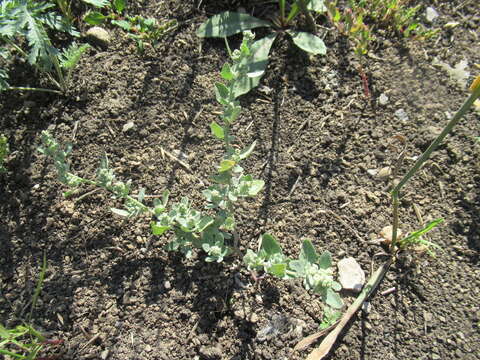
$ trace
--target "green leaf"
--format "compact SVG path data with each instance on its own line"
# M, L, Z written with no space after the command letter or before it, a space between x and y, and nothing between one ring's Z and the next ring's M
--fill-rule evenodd
M218 124L214 121L212 121L212 122L210 125L211 130L214 136L221 140L224 139L224 129Z
M256 145L256 141L254 141L249 147L245 149L240 152L239 157L241 160L247 158L253 151Z
M252 56L247 63L247 59L244 60L248 67L247 75L240 77L235 81L233 89L235 99L236 98L247 93L258 85L268 64L269 52L274 41L278 33L272 33L265 37L254 42L251 47Z
M218 102L225 105L228 104L229 96L230 92L229 90L224 84L220 83L215 83L215 92L216 98Z
M263 234L262 239L261 248L266 252L269 257L275 254L281 254L282 250L279 244L275 238L269 234Z
M196 33L198 37L219 37L223 38L235 34L251 29L259 27L267 27L271 26L271 23L261 20L244 13L232 12L227 11L222 13L215 15L210 18L197 29Z
M326 291L326 298L324 299L325 303L333 308L338 309L342 308L343 306L343 302L339 294L329 287Z
M258 192L262 190L265 184L263 180L252 180L249 187L248 191L248 195L251 197L255 196L259 193Z
M408 243L419 238L425 234L430 231L444 221L441 217L428 223L424 228L417 231L413 232L408 236L406 238L402 239L402 242Z
M80 46L73 42L68 48L63 50L63 51L59 56L60 64L63 69L71 70L75 68L81 58L82 54L90 48L90 44L84 44Z
M318 263L320 268L323 269L327 269L331 267L332 266L332 262L331 255L329 251L326 251L322 253L318 259Z
M82 0L83 2L94 6L99 8L103 8L108 6L110 5L110 1L108 0Z
M111 24L118 26L124 30L127 31L132 31L133 27L131 23L129 21L123 20L113 20L112 19Z
M302 245L302 251L300 257L303 258L312 264L316 263L318 259L319 258L311 241L307 239L305 239Z
M341 284L335 281L333 281L331 286L334 291L340 291L342 288Z
M131 214L127 211L122 209L115 208L111 208L111 211L116 214L120 216L127 217Z
M91 25L98 25L103 23L107 17L101 13L96 11L91 11L86 14L83 19L85 22Z
M112 3L112 4L114 8L118 13L122 13L126 6L126 0L113 0Z
M280 278L284 278L286 274L286 272L287 264L283 263L277 263L279 264L274 264L272 265L267 269L268 273L269 273Z
M196 227L199 232L203 231L210 225L214 222L214 219L210 216L203 216L200 221L197 225Z
M313 11L320 13L323 13L327 11L327 9L324 3L324 0L310 0L310 1L307 6L307 9Z
M234 76L231 70L230 64L226 63L225 63L222 68L221 73L222 78L228 81L232 80L234 77Z
M224 172L229 170L235 165L235 161L231 160L223 160L220 164L219 168L218 169L219 172Z
M287 33L291 36L293 41L297 46L303 50L313 54L318 54L325 55L327 50L325 44L322 39L310 33L304 32L300 32L291 30L287 30Z

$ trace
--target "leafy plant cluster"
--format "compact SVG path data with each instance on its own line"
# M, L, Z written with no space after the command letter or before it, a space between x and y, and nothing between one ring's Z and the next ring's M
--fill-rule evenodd
M98 10L89 11L84 17L84 21L91 25L99 25L108 22L113 25L120 27L127 32L129 37L135 40L139 52L143 52L145 48L145 41L155 46L157 45L159 40L167 33L175 28L177 24L176 20L169 21L163 24L159 24L155 18L145 18L141 16L130 16L125 13L127 5L127 0L88 0L87 2L96 7ZM103 12L107 12L106 16Z
M337 309L343 307L343 302L338 293L341 289L341 285L334 280L331 255L327 250L320 255L317 254L311 240L304 240L299 258L294 260L290 259L284 255L278 241L272 236L268 234L263 234L260 248L257 253L249 249L243 259L249 270L256 271L260 270L279 278L283 279L294 278L303 278L303 283L305 288L319 294L324 302L329 306Z
M19 325L11 329L6 328L0 324L0 354L16 359L27 360L32 360L37 358L37 356L42 349L45 341L45 337L29 325Z
M429 39L439 32L436 30L430 30L421 25L417 18L421 5L410 7L411 0L347 0L347 6L342 9L337 6L338 1L326 0L324 1L328 17L331 22L338 30L342 34L350 39L353 43L354 51L357 55L365 55L368 51L370 43L375 39L375 30L382 29L391 34L396 34L406 38L425 39Z
M116 180L114 173L109 167L107 157L103 158L95 180L84 179L71 173L67 158L71 151L71 145L64 148L47 132L43 132L41 152L52 158L58 173L59 181L73 188L84 183L99 186L111 192L115 198L123 199L125 209L111 209L117 214L130 217L145 213L153 215L154 219L151 223L151 228L154 235L161 235L169 231L173 232L174 238L167 246L168 250L178 250L190 257L194 248L203 249L207 254L206 261L221 262L225 256L233 251L231 247L226 245L225 240L231 240L236 226L234 214L236 202L244 198L256 196L265 183L245 173L240 163L251 154L255 147L255 143L241 150L235 143L235 138L231 133L231 127L240 114L241 108L238 99L237 89L241 89L241 83L248 80L251 62L253 54L251 48L254 38L252 32L245 32L241 47L231 53L232 64L224 64L221 75L225 82L215 84L216 98L223 107L220 124L214 121L210 125L213 135L224 143L225 153L217 168L217 173L211 177L212 185L202 192L206 200L205 212L194 209L191 200L185 197L178 203L168 205L169 193L166 189L161 199L155 199L152 209L144 204L145 192L142 188L137 196L130 195L131 181L124 182Z
M88 49L89 45L78 45L74 42L68 47L62 50L56 48L49 37L48 30L53 30L67 33L77 38L80 34L60 15L51 9L56 6L48 1L20 0L4 0L0 5L0 55L7 60L13 58L14 53L24 57L28 63L44 74L58 90L30 87L23 87L11 86L8 82L8 74L5 69L0 69L0 91L9 90L33 90L60 93L65 93L68 89L72 73L82 54Z

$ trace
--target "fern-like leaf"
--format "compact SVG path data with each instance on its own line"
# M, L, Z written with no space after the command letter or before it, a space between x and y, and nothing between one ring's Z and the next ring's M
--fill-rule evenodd
M72 70L76 66L82 55L91 45L85 44L79 46L75 43L72 43L69 47L63 50L59 55L60 64L62 68L68 70Z
M10 86L7 81L8 79L8 74L5 70L0 68L0 92L6 90L10 88Z

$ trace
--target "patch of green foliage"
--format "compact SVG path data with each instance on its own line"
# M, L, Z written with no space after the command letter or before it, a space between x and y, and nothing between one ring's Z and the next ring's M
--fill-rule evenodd
M326 0L324 1L328 16L331 22L338 30L342 34L348 37L353 44L354 50L357 55L365 55L368 51L369 45L375 38L375 34L377 30L381 29L390 34L398 35L407 38L411 38L424 40L435 36L439 30L430 30L421 25L418 19L418 13L422 6L420 5L410 7L411 0L348 0L347 5L343 10L336 6L339 1Z
M322 39L311 33L307 32L299 31L289 28L295 18L302 12L310 22L313 22L310 11L321 12L325 11L323 0L298 0L291 3L289 12L286 11L289 4L286 0L278 0L280 15L271 22L259 19L244 13L232 12L227 11L213 16L201 25L197 30L197 36L204 38L215 37L225 38L238 33L260 27L268 27L273 29L272 33L252 44L253 57L256 59L252 64L256 67L256 71L250 71L250 80L248 84L244 84L244 89L235 94L246 93L257 86L268 64L269 54L270 49L274 41L280 33L284 32L290 36L296 46L309 53L324 55L326 54L326 47Z
M168 250L183 252L187 256L191 256L194 248L201 249L207 253L206 262L220 262L233 250L224 240L231 240L236 226L234 214L237 200L256 196L264 186L264 181L254 179L251 175L245 174L241 164L254 150L255 143L243 149L238 148L231 133L231 127L240 114L241 107L237 98L236 90L239 82L247 81L253 54L251 48L254 38L252 32L246 32L240 48L231 53L232 64L224 64L221 73L224 83L215 84L216 99L223 107L220 123L212 122L210 126L214 136L224 143L225 153L217 168L217 173L211 177L213 185L204 190L203 194L206 200L205 213L192 207L192 202L185 196L180 202L168 205L169 191L165 190L161 199L155 199L152 208L144 204L145 192L142 188L135 197L130 194L131 182L118 181L109 166L107 158L103 158L95 180L91 180L79 177L71 173L67 158L71 151L71 145L64 148L47 132L42 133L42 146L39 151L52 158L58 173L59 181L73 188L81 184L90 184L98 186L112 193L114 197L124 200L125 209L112 209L116 214L129 217L145 213L151 214L155 218L151 223L152 234L161 235L169 231L174 234L174 239L166 246Z
M129 37L135 40L139 52L143 53L145 49L145 42L155 47L161 38L169 32L176 28L177 24L176 20L171 20L160 25L155 18L145 18L141 16L132 16L125 14L127 6L127 0L83 0L99 9L90 11L84 16L84 21L91 25L99 25L109 21L113 25L120 27L127 32ZM100 9L107 13L106 16Z
M343 302L338 293L341 289L341 285L333 279L333 272L331 254L327 251L318 256L313 245L310 240L304 240L299 258L294 260L290 259L284 255L278 241L272 236L268 234L263 234L260 248L257 253L249 249L243 259L249 270L256 271L260 270L279 278L283 279L294 278L303 278L303 283L305 288L319 294L327 305L337 309L343 307Z
M67 33L76 37L80 34L61 16L52 10L55 5L47 1L21 0L4 0L0 5L0 54L7 59L13 57L15 52L27 59L28 63L47 76L52 83L59 89L57 90L29 87L20 87L10 86L7 73L4 69L0 69L0 90L34 90L58 93L65 93L68 89L71 75L81 56L87 49L89 45L79 45L72 43L68 48L61 51L54 47L47 31L48 29Z
M9 149L8 140L6 136L2 135L0 135L0 173L6 171L6 169L4 166L5 160L7 156L9 153Z

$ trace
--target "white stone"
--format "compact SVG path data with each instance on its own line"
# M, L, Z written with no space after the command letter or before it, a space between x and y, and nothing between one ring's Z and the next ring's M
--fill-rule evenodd
M88 37L98 44L106 47L110 44L111 40L110 34L109 34L107 30L106 30L101 27L96 26L91 28L86 32L86 36Z
M130 121L125 124L124 125L122 129L123 132L127 132L128 131L134 127L134 122L132 121Z
M379 97L379 104L382 105L386 105L389 101L388 95L387 97L386 95L382 93Z
M426 12L426 20L429 22L433 22L439 15L437 11L432 7L427 7Z
M337 266L339 270L339 280L343 288L347 290L352 290L356 292L360 292L365 282L365 274L358 263L353 257L348 257L350 258L345 258L338 262Z

